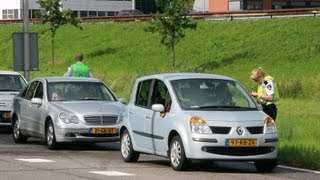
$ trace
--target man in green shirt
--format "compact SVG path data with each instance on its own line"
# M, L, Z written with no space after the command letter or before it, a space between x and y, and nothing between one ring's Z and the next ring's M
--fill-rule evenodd
M90 67L84 64L83 61L83 54L81 53L77 53L75 59L76 59L76 63L70 66L69 66L67 71L64 75L64 76L71 77L92 77L91 70L90 72Z

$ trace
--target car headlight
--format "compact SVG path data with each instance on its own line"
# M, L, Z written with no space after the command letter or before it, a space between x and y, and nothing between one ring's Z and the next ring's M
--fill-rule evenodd
M72 114L64 113L66 112L61 112L59 115L59 119L65 123L67 124L71 123L78 124L80 120L79 119L76 115Z
M265 119L264 124L264 134L272 134L277 133L276 125L274 120L270 117L269 117Z
M195 133L204 134L210 134L212 133L209 127L203 119L199 117L191 117L190 120L190 124L191 132Z

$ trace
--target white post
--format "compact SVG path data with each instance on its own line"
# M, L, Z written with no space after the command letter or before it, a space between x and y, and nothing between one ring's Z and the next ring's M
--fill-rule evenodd
M24 0L23 7L23 24L24 42L24 76L28 82L30 79L30 71L29 73L30 66L30 55L29 38L29 0Z

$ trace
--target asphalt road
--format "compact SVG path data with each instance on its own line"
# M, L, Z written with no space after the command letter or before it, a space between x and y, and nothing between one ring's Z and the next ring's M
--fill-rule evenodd
M11 132L7 130L0 130L0 180L26 180L30 179L35 180L55 180L110 179L141 179L150 180L163 179L185 180L189 179L204 180L210 179L237 180L260 179L258 180L269 179L275 180L282 179L300 179L307 180L320 179L320 172L299 170L281 166L275 168L273 172L264 174L257 173L252 163L236 162L218 162L212 163L194 162L193 166L187 170L182 172L176 172L170 167L168 159L150 155L141 155L137 163L124 163L121 158L119 150L119 143L74 144L66 144L61 148L54 151L48 150L43 140L30 138L27 144L14 144Z

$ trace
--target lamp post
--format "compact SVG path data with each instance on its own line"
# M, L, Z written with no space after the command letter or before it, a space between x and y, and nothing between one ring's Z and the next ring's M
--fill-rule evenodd
M132 8L133 10L136 9L135 2L135 0L132 0Z
M24 76L28 82L30 79L30 72L29 74L30 66L30 55L29 38L29 0L23 0L23 25L24 43Z

